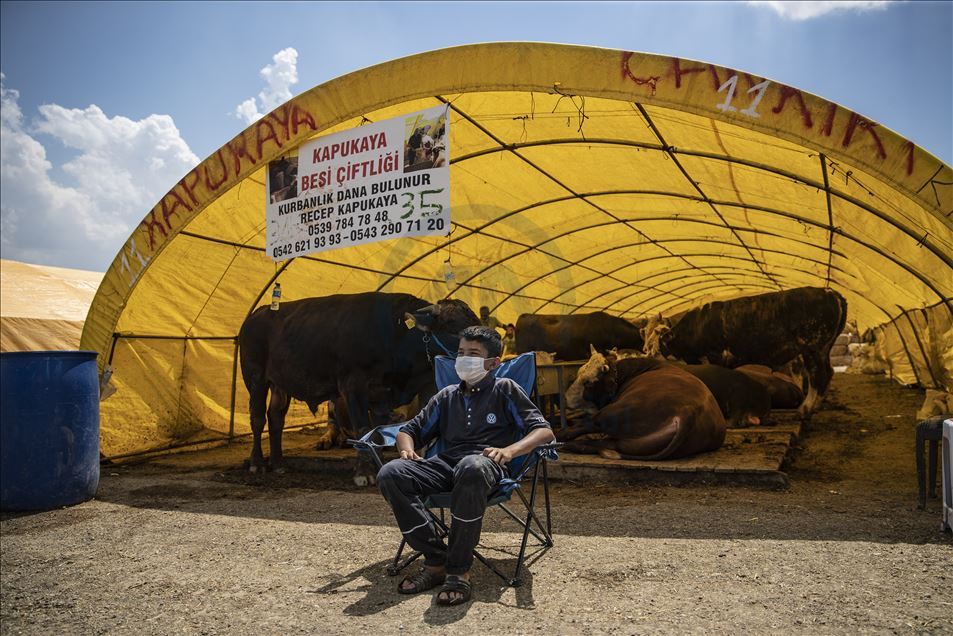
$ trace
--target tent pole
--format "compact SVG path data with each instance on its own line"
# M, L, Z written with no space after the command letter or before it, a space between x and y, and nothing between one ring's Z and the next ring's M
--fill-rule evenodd
M891 322L896 331L910 364L917 384L921 386L924 386L920 378L916 363L908 347L905 339L902 334L898 320L901 315L903 315L903 311L901 307L901 314L895 317Z
M916 326L913 322L910 316L910 311L914 310L905 311L898 306L901 310L903 315L907 320L910 325L912 332L922 356L927 370L933 383L933 388L941 388L934 373L932 368L931 361L920 337Z
M233 439L234 435L235 406L236 398L237 369L238 355L238 339L237 335L234 339L233 358L230 405L229 433L228 438L229 442Z

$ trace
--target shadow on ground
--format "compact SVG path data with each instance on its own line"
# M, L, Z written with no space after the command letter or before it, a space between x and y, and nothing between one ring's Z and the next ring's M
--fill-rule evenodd
M930 499L926 511L917 510L915 462L912 450L916 421L913 417L923 392L904 388L882 377L837 375L823 407L806 428L786 468L791 486L782 492L719 484L672 486L641 482L553 483L553 531L558 535L692 539L734 539L852 541L888 543L950 543L950 537L939 532L939 501ZM300 461L291 456L292 473L249 474L242 466L248 445L236 444L228 449L216 449L142 463L105 466L97 499L119 505L150 509L327 524L394 527L392 515L375 487L358 488L352 483L350 464L344 459L317 469L300 470ZM515 525L502 514L489 514L484 529L490 532L515 532Z

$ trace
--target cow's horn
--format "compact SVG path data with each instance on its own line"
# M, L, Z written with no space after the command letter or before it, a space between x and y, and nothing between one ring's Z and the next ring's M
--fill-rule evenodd
M413 312L412 317L414 318L416 327L427 332L434 323L437 316L437 308L433 305L428 305L430 306L423 307Z

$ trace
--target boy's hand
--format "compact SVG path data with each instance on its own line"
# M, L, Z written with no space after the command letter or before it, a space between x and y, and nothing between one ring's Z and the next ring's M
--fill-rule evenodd
M422 459L416 452L415 450L412 449L408 450L400 450L399 455L401 459L406 459L413 460L417 461Z
M506 466L511 461L513 457L511 452L505 448L489 447L483 450L483 455L489 458L501 466Z

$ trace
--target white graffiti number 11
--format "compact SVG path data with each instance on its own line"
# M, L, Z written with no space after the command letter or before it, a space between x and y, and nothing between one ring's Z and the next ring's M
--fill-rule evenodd
M757 108L765 93L771 81L765 80L751 87L746 94L756 93L749 106L740 111L741 114L756 118L758 117ZM718 92L721 93L727 89L727 93L725 99L722 103L716 105L717 108L725 112L734 112L738 109L731 104L734 97L738 79L738 75L733 75L719 87Z

